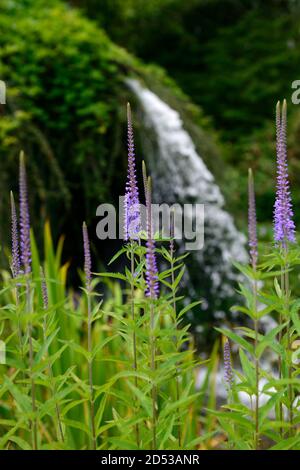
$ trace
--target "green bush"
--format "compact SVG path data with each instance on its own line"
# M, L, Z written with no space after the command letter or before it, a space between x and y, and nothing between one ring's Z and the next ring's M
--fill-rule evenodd
M123 49L113 44L102 30L76 10L58 0L3 0L0 7L0 76L7 84L7 105L2 107L0 123L0 178L3 200L0 210L2 241L7 242L8 225L3 207L7 206L9 190L15 188L13 174L20 150L24 150L27 155L30 183L34 189L31 193L33 218L43 226L46 214L55 219L54 234L64 233L68 238L66 258L79 250L76 221L91 218L100 203L108 200L116 202L117 196L122 193L126 166L125 105L130 95L124 83L125 75L137 75L170 101L173 107L178 107L196 123L207 128L208 124L197 107L193 106L175 84L160 68L145 66ZM206 154L210 152L201 134L201 142Z
M124 96L123 74L118 62L125 53L113 45L104 33L76 12L56 1L47 2L5 2L0 11L1 38L0 43L0 75L7 82L8 102L0 122L1 186L4 194L8 194L11 177L11 168L22 148L29 156L29 167L38 188L38 195L41 203L40 216L47 210L60 207L57 223L62 230L72 219L71 204L79 217L84 211L84 195L87 204L104 199L111 191L113 170L118 149L114 143L120 118L119 109L121 88Z

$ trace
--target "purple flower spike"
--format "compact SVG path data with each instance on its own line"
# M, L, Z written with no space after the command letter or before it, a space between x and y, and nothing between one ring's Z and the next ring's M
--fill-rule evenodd
M294 243L295 243L295 225L293 221L293 213L288 172L287 154L286 135L287 114L286 109L286 100L284 100L282 108L282 114L280 117L280 102L277 103L276 112L276 140L277 162L277 181L276 198L274 208L274 238L276 243L282 243L284 247L288 241Z
M91 286L92 274L91 275L92 265L91 260L90 245L87 227L85 222L84 221L82 230L83 230L84 253L84 269L86 281L86 288L89 292L91 290Z
M124 229L124 236L125 240L130 240L128 239L136 240L141 229L139 198L139 194L137 185L136 170L133 129L132 124L130 104L128 102L127 107L128 135L128 166L126 187L124 209L125 218Z
M159 293L158 272L156 260L155 247L155 243L153 239L152 228L152 219L151 196L151 181L148 177L148 183L146 188L146 194L147 224L146 260L146 281L147 287L146 292L146 296L155 299L158 297Z
M224 346L224 352L223 350L224 356L224 374L225 380L228 384L230 389L233 383L233 372L232 368L231 357L230 344L228 339L226 338Z
M19 179L20 205L20 239L21 255L21 259L24 269L25 274L31 273L31 253L30 230L30 222L28 202L28 197L26 175L25 163L24 158L24 154L22 151L20 156Z
M253 267L255 267L257 262L258 255L257 246L257 226L256 213L255 194L254 187L253 174L251 169L249 169L248 178L248 200L249 204L248 209L248 229L249 247L250 261Z
M11 233L12 249L12 253L11 268L13 277L15 278L20 274L21 268L19 249L18 230L18 224L16 211L14 197L12 192L10 192L11 210Z
M175 249L174 240L175 224L174 219L175 215L173 210L172 209L170 216L170 251L172 254L173 256Z
M48 309L49 303L48 294L48 290L47 286L44 272L41 266L40 269L41 281L42 291L43 305L44 309Z

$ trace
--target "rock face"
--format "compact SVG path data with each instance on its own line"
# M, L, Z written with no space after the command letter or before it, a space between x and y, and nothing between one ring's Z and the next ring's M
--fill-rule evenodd
M227 303L232 302L235 295L234 291L238 277L232 265L232 259L244 263L247 259L245 248L245 237L236 229L232 217L224 208L224 198L211 173L196 150L192 139L184 127L179 113L173 109L150 90L144 87L136 80L127 80L128 85L136 96L142 109L142 113L144 129L143 138L149 166L153 177L154 192L153 196L155 203L182 204L190 203L197 204L204 204L205 215L204 236L204 246L202 250L192 251L188 259L189 277L188 283L190 293L193 297L200 294L204 301L201 306L203 310L213 314L221 319L225 316ZM193 214L189 213L186 217L193 218ZM182 243L178 246L183 249Z

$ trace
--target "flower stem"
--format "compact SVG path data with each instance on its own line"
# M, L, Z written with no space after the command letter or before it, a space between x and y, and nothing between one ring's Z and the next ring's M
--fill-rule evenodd
M171 270L172 294L172 298L174 317L176 332L175 347L177 353L179 348L178 343L178 335L177 337L178 329L177 315L176 300L176 293L173 287L175 282L174 267L174 253L175 251L174 246L174 242L175 241L171 240L170 245L170 254L171 260L170 264ZM176 401L179 401L180 397L180 388L179 371L179 367L178 369L179 364L177 362L176 367ZM181 448L182 443L181 428L180 421L177 427L179 448ZM180 411L178 407L177 412L180 417Z
M133 243L131 240L130 249L131 271L131 300L130 298L131 304L131 315L133 323L133 368L136 373L138 368L137 361L137 347L135 327L136 327L135 322L135 317L134 294L134 280L133 282L135 270L134 261L134 248ZM139 425L138 423L135 425L136 441L138 448L140 447L140 434ZM136 375L134 381L135 387L138 388L138 380Z
M29 377L31 385L31 393L32 407L32 411L34 415L36 414L36 394L35 383L33 374L33 370L34 354L32 336L32 326L31 321L28 324L28 330L29 352ZM33 450L38 450L37 435L37 420L35 416L34 417L31 423L32 439L32 446ZM31 310L30 305L30 282L27 274L26 287L26 311L29 315Z
M289 289L288 258L288 247L286 242L284 245L284 282L285 292L284 290L285 298L285 310L287 317L287 321L288 323L286 329L287 340L288 374L288 379L291 380L292 376L292 370L290 362L291 341L290 332L290 326L289 303ZM293 434L293 423L294 419L293 412L293 387L291 383L289 383L288 386L289 419L290 427L289 433L291 437Z
M88 313L88 354L89 352L88 367L89 382L90 392L90 421L91 425L92 445L93 450L97 450L97 442L95 426L95 416L94 397L93 374L93 370L92 347L92 317L91 298L91 294L89 291L87 295Z
M20 305L19 292L18 287L16 287L16 302L17 316L18 336L20 351L20 353L22 364L25 364L25 356L23 342L23 335L21 322L20 317L20 313L19 309ZM24 367L21 374L21 375L23 382L23 386L25 385L26 388L25 376Z
M259 324L257 316L257 281L255 277L253 287L255 318L254 322L255 338L254 343L255 365L255 437L254 442L255 446L255 450L259 450L259 360L257 352L258 342L258 336ZM254 266L254 271L256 275L256 266Z
M151 361L151 369L153 376L154 381L154 374L156 369L155 358L155 346L156 348L155 341L155 317L153 301L151 299L150 308L150 339ZM152 450L156 450L156 435L157 413L157 387L153 382L152 389Z
M279 379L282 379L282 358L280 353L279 352L278 359L278 373ZM285 291L284 266L281 266L281 292L284 293ZM283 421L283 405L282 401L280 401L279 406L279 417L281 424ZM280 312L279 317L279 325L281 328L283 321L283 317L282 312ZM282 342L282 329L280 329L280 331L278 335L278 341L280 345ZM282 438L283 436L283 429L284 428L280 427L280 434Z
M55 401L56 426L56 431L57 439L62 441L63 443L64 441L64 436L61 418L61 416L59 404ZM55 399L56 393L56 387L54 381L53 371L51 365L50 361L49 359L47 369L48 367L48 372L50 383L50 389L52 397ZM43 330L44 342L48 341L47 340L47 327L46 316L45 314L43 326ZM48 351L47 354L49 356Z
M57 440L64 442L64 437L61 419L60 408L58 403L56 400L56 386L54 381L54 377L52 367L49 356L49 350L47 349L46 355L47 353L48 364L47 366L50 384L50 389L52 397L55 401L55 405L56 421L55 423L56 427L56 432ZM47 341L48 320L47 322L49 313L47 312L49 305L48 294L48 290L44 273L43 269L40 266L40 271L42 287L43 306L45 311L43 322L43 337L45 345Z

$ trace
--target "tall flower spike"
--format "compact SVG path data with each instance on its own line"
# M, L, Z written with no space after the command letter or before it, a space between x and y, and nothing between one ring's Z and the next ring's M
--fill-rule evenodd
M16 278L20 273L21 267L19 250L18 229L18 224L16 211L14 197L12 191L10 192L11 212L11 243L12 253L11 268L13 277Z
M147 202L147 196L148 188L147 190L148 182L147 171L145 162L143 159L142 164L142 169L143 181L144 189L145 199Z
M230 344L228 339L226 337L225 341L223 355L224 353L224 377L226 382L228 383L229 387L231 387L233 383L233 372L232 368L231 357Z
M148 181L147 170L146 165L144 159L142 162L142 168L143 186L145 199L145 203L146 211L141 212L141 228L147 232L147 207L148 187Z
M175 217L174 210L172 210L170 214L170 249L171 253L174 253L175 249L174 243L175 229Z
M257 226L256 213L255 194L254 185L253 174L251 169L249 169L248 176L248 236L249 240L248 242L249 246L250 262L254 268L256 265L258 256L257 245Z
M138 234L141 230L139 196L136 174L136 168L134 144L134 139L130 105L128 102L127 107L127 123L128 151L128 164L126 188L125 192L124 209L125 220L124 227L124 236L125 240L133 239L132 240L138 239Z
M284 100L282 108L282 114L280 117L280 102L277 103L276 110L276 141L277 163L277 175L276 198L274 206L274 238L276 243L282 243L284 246L288 241L294 243L295 241L295 225L293 219L293 213L289 179L288 174L287 151L286 136L287 111L286 110L286 100Z
M20 155L19 178L20 216L20 237L21 259L24 269L25 274L31 273L31 253L30 230L30 220L28 202L28 197L26 175L25 163L24 158L24 154L22 151Z
M152 218L151 195L151 180L149 176L146 188L146 195L145 193L146 200L147 222L147 231L146 254L146 285L147 283L146 296L147 296L153 299L157 298L159 293L158 274L156 259L155 248L155 243L153 238L152 229Z
M91 281L92 277L91 273L92 267L91 260L90 245L87 227L85 222L83 222L83 226L82 229L83 233L84 251L84 269L86 281L86 288L89 292L91 289Z
M40 267L41 284L42 290L43 305L44 309L48 309L49 303L48 294L48 290L47 286L44 272L42 267Z

